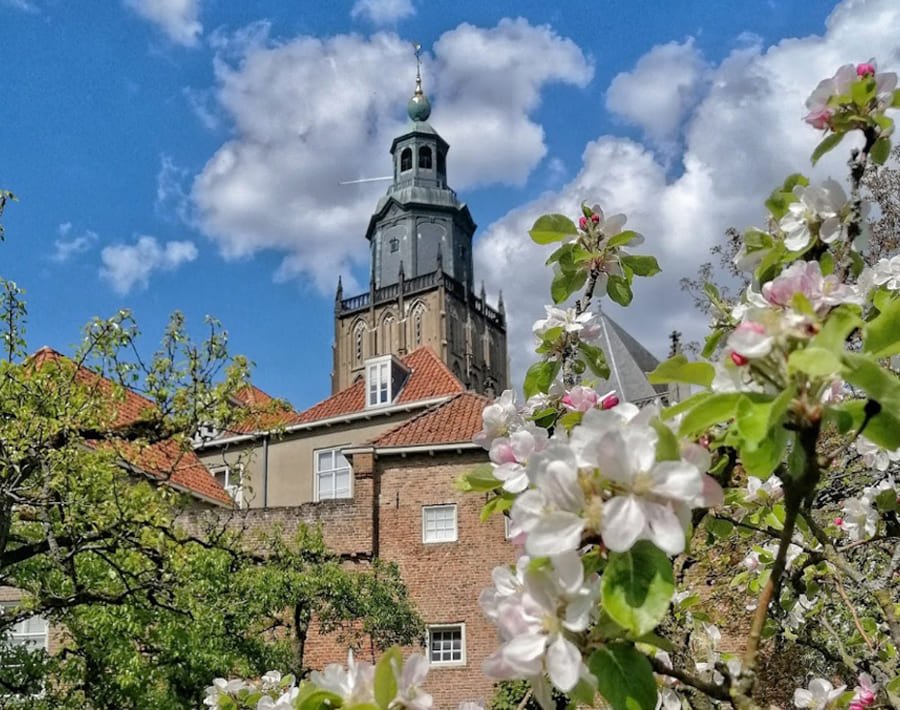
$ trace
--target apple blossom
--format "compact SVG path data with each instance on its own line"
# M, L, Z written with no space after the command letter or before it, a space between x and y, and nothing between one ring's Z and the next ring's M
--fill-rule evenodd
M817 678L810 681L807 689L796 689L793 697L794 705L799 708L808 708L811 710L825 710L830 707L838 697L842 694L846 687L844 684L836 688L827 679Z
M849 705L849 710L864 710L874 704L877 694L878 686L870 675L866 673L861 673L858 678L858 683L854 690L854 695Z
M352 650L349 650L346 670L339 664L329 664L322 672L314 671L310 674L310 679L313 684L323 689L328 690L345 699L348 704L363 703L373 696L374 688L374 667L371 663L354 661Z
M542 338L549 330L559 327L566 333L575 334L584 341L596 340L601 335L601 327L595 322L596 316L589 312L578 314L575 308L561 308L545 305L546 318L536 321L533 326L533 332L538 338Z
M818 261L796 261L774 279L766 283L762 288L762 295L769 304L783 308L790 308L795 294L803 294L821 318L833 307L845 303L861 304L863 300L857 289L842 283L834 274L823 276Z
M480 601L486 615L497 623L502 642L501 647L485 660L483 668L487 676L499 679L529 679L538 691L545 673L554 685L564 692L570 691L587 672L577 642L578 635L588 628L596 613L599 594L599 577L595 574L585 577L580 557L574 550L551 558L548 564L534 565L529 558L519 559L516 576L504 572L494 574L496 588L483 593ZM540 698L543 693L535 693Z
M842 186L832 179L828 179L820 185L796 185L793 190L797 200L789 204L787 213L781 218L779 225L784 235L785 246L792 251L802 251L816 238L827 244L846 237L846 226L843 222L843 217L850 209Z
M853 65L848 64L839 68L833 77L820 81L816 88L806 101L806 106L809 111L804 120L815 128L822 129L827 128L834 113L828 102L832 96L846 94L857 77Z
M888 451L882 448L862 435L859 435L854 443L856 450L860 454L865 465L869 467L883 472L887 470L892 462L900 461L900 449L892 451Z
M517 409L515 394L512 390L505 390L494 402L486 406L482 414L483 424L483 430L474 436L473 441L486 449L490 449L491 443L494 439L505 435L524 424L524 419Z

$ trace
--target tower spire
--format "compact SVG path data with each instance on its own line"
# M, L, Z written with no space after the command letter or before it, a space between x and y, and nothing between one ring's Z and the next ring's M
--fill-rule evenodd
M422 122L426 121L430 115L431 109L430 103L422 88L421 71L421 46L418 42L413 44L417 67L416 76L416 84L414 94L409 101L407 108L408 114L411 120L415 122Z

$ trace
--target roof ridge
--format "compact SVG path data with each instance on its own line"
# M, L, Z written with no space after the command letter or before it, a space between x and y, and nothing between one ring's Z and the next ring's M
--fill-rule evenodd
M463 391L466 391L465 387L459 379L439 356L430 345L424 344L418 347L403 357L404 363L406 359L411 357L420 351L427 352L436 362L441 369L454 380L459 384Z

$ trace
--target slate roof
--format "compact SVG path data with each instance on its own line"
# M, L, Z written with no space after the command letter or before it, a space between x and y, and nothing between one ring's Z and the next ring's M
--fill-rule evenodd
M116 443L117 452L125 458L127 464L154 478L167 481L178 488L225 505L233 505L233 501L192 450L186 450L175 441L170 439L143 446ZM78 366L74 376L82 384L89 387L96 387L101 395L108 396L115 405L115 418L112 425L113 429L124 427L134 423L154 407L153 402L129 389L117 387L114 383L83 366ZM63 365L76 366L72 360L48 347L43 347L30 357L30 362L38 369L52 365Z
M646 375L658 366L659 360L636 340L623 328L602 311L599 316L602 333L600 345L606 355L607 361L611 371L609 379L604 383L598 384L597 390L602 390L605 384L610 389L614 389L623 401L636 402L655 398L668 392L666 385L650 385Z
M399 360L411 372L392 404L406 404L464 392L464 386L428 346L422 346ZM335 417L364 412L366 408L364 379L360 379L348 387L302 412L291 423L297 424L310 423Z
M488 398L468 391L457 394L448 400L433 406L409 420L382 434L369 443L379 449L383 448L434 445L462 443L471 443L474 436L483 429L482 411L492 401Z

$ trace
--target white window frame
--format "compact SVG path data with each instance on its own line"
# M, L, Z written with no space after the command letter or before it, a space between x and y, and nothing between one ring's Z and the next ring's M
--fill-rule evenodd
M392 375L391 356L375 358L366 361L365 375L366 408L372 408L388 406L392 403L394 394L392 390Z
M212 467L210 470L214 477L224 472L225 474L225 480L223 487L226 492L235 502L239 506L243 504L244 469L242 464L226 464L218 466ZM231 479L236 477L237 483L231 483Z
M18 621L16 626L7 632L7 638L12 640L12 645L27 645L31 651L41 650L49 654L50 638L50 621L39 615L34 615ZM19 627L35 619L41 620L44 627L42 632L30 632L16 631ZM17 608L18 602L2 602L0 606L0 614L5 614L8 610ZM44 692L43 681L34 693L28 695L32 697L41 697ZM0 699L8 696L0 695ZM13 695L17 698L24 696Z
M330 447L314 450L313 455L314 487L314 499L316 503L325 500L339 500L352 499L353 495L353 471L349 461L343 456L342 451L347 445ZM341 456L346 463L346 467L348 474L348 490L347 495L333 495L323 498L321 496L320 475L324 473L330 474L332 481L332 492L336 489L333 483L335 475L344 469L335 465L331 468L326 470L320 471L319 466L320 454L330 453L332 456L332 463L337 465L337 456Z
M459 537L458 507L456 503L445 504L427 505L422 507L422 541L426 544L439 544L457 542ZM427 520L428 512L448 508L453 510L453 538L428 539Z
M438 668L455 667L461 667L466 666L467 662L466 643L466 630L465 623L462 622L458 623L451 623L428 625L427 630L427 641L426 658L428 659L430 666ZM440 633L453 632L459 632L460 638L460 658L452 660L434 660L432 654L433 650L432 646L433 634L436 632Z

